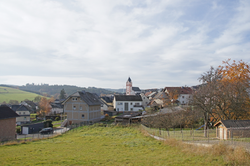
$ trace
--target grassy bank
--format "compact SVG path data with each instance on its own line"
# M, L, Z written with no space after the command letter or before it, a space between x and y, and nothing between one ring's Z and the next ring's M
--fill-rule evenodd
M0 148L0 157L1 165L224 165L225 163L222 156L206 155L201 155L193 153L182 152L178 147L167 145L141 133L139 129L131 127L124 128L120 127L83 127L52 139L42 140L34 142L29 142L25 144L2 146Z
M17 89L8 87L4 87L0 86L0 103L3 103L4 101L8 103L11 100L17 100L19 102L24 101L26 99L30 100L34 100L35 97L40 95L37 94L28 92L27 92Z

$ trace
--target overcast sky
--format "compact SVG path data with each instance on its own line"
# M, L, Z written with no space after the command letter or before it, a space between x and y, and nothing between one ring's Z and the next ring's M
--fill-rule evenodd
M134 85L142 89L149 88L162 88L166 86L190 86L199 84L198 77L212 66L216 67L222 64L223 60L230 58L234 60L242 60L250 63L250 0L161 0L39 0L1 0L0 11L0 84L8 84L23 85L27 83L45 84L74 85L85 87L124 88L129 75Z

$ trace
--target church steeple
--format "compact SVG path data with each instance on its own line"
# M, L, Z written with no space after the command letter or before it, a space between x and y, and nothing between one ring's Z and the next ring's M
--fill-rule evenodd
M132 82L130 77L129 77L126 83L126 95L131 95L132 89Z

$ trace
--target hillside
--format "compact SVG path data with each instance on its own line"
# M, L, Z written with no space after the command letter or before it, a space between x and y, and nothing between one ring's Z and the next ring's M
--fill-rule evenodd
M58 95L59 95L61 90L64 89L67 95L70 95L77 91L83 90L87 92L94 93L98 94L96 95L105 94L112 94L117 93L105 89L92 87L84 88L86 87L79 87L71 85L53 85L43 84L39 85L29 84L25 84L27 85L19 86L11 86L17 88L24 91L31 92L43 95L45 94L49 96L54 96L56 99Z
M10 87L0 86L0 103L3 103L4 101L8 103L11 100L18 100L16 101L20 102L26 99L31 100L33 100L37 95L38 97L38 94L29 92L23 91L19 89L12 88Z

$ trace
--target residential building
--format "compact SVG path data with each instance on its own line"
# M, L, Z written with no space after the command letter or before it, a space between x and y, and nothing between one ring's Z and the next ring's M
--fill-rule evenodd
M23 124L29 123L31 122L30 117L30 113L31 111L29 107L21 104L22 105L13 105L12 104L11 109L14 111L20 116L16 118L16 124L20 125Z
M3 105L1 106L0 107L0 142L3 141L12 140L16 138L16 118L20 116L19 115L9 107L4 105Z
M141 96L133 95L115 95L113 101L113 105L115 110L118 111L135 111L144 110L143 106L142 105L142 100Z
M50 103L51 107L50 115L51 114L55 114L53 115L60 114L64 113L63 108L62 102L65 100L61 100L57 99L52 103Z
M146 94L142 93L140 95L142 99L142 105L144 108L148 107L148 105L150 102L149 98L144 95Z
M28 107L32 114L33 113L37 113L35 112L39 109L37 104L32 101L26 100L24 101L23 102L22 100L21 105L24 105Z
M193 92L191 88L189 87L165 87L163 91L167 93L170 97L173 96L177 95L177 100L178 103L182 105L186 105L189 104L189 103L192 98L192 94ZM176 102L176 101L172 101L172 102Z
M73 124L72 123L76 124L93 122L98 121L101 119L101 103L96 95L88 92L83 91L79 91L71 95L62 103L64 106L64 111L67 115L67 120L69 124Z

